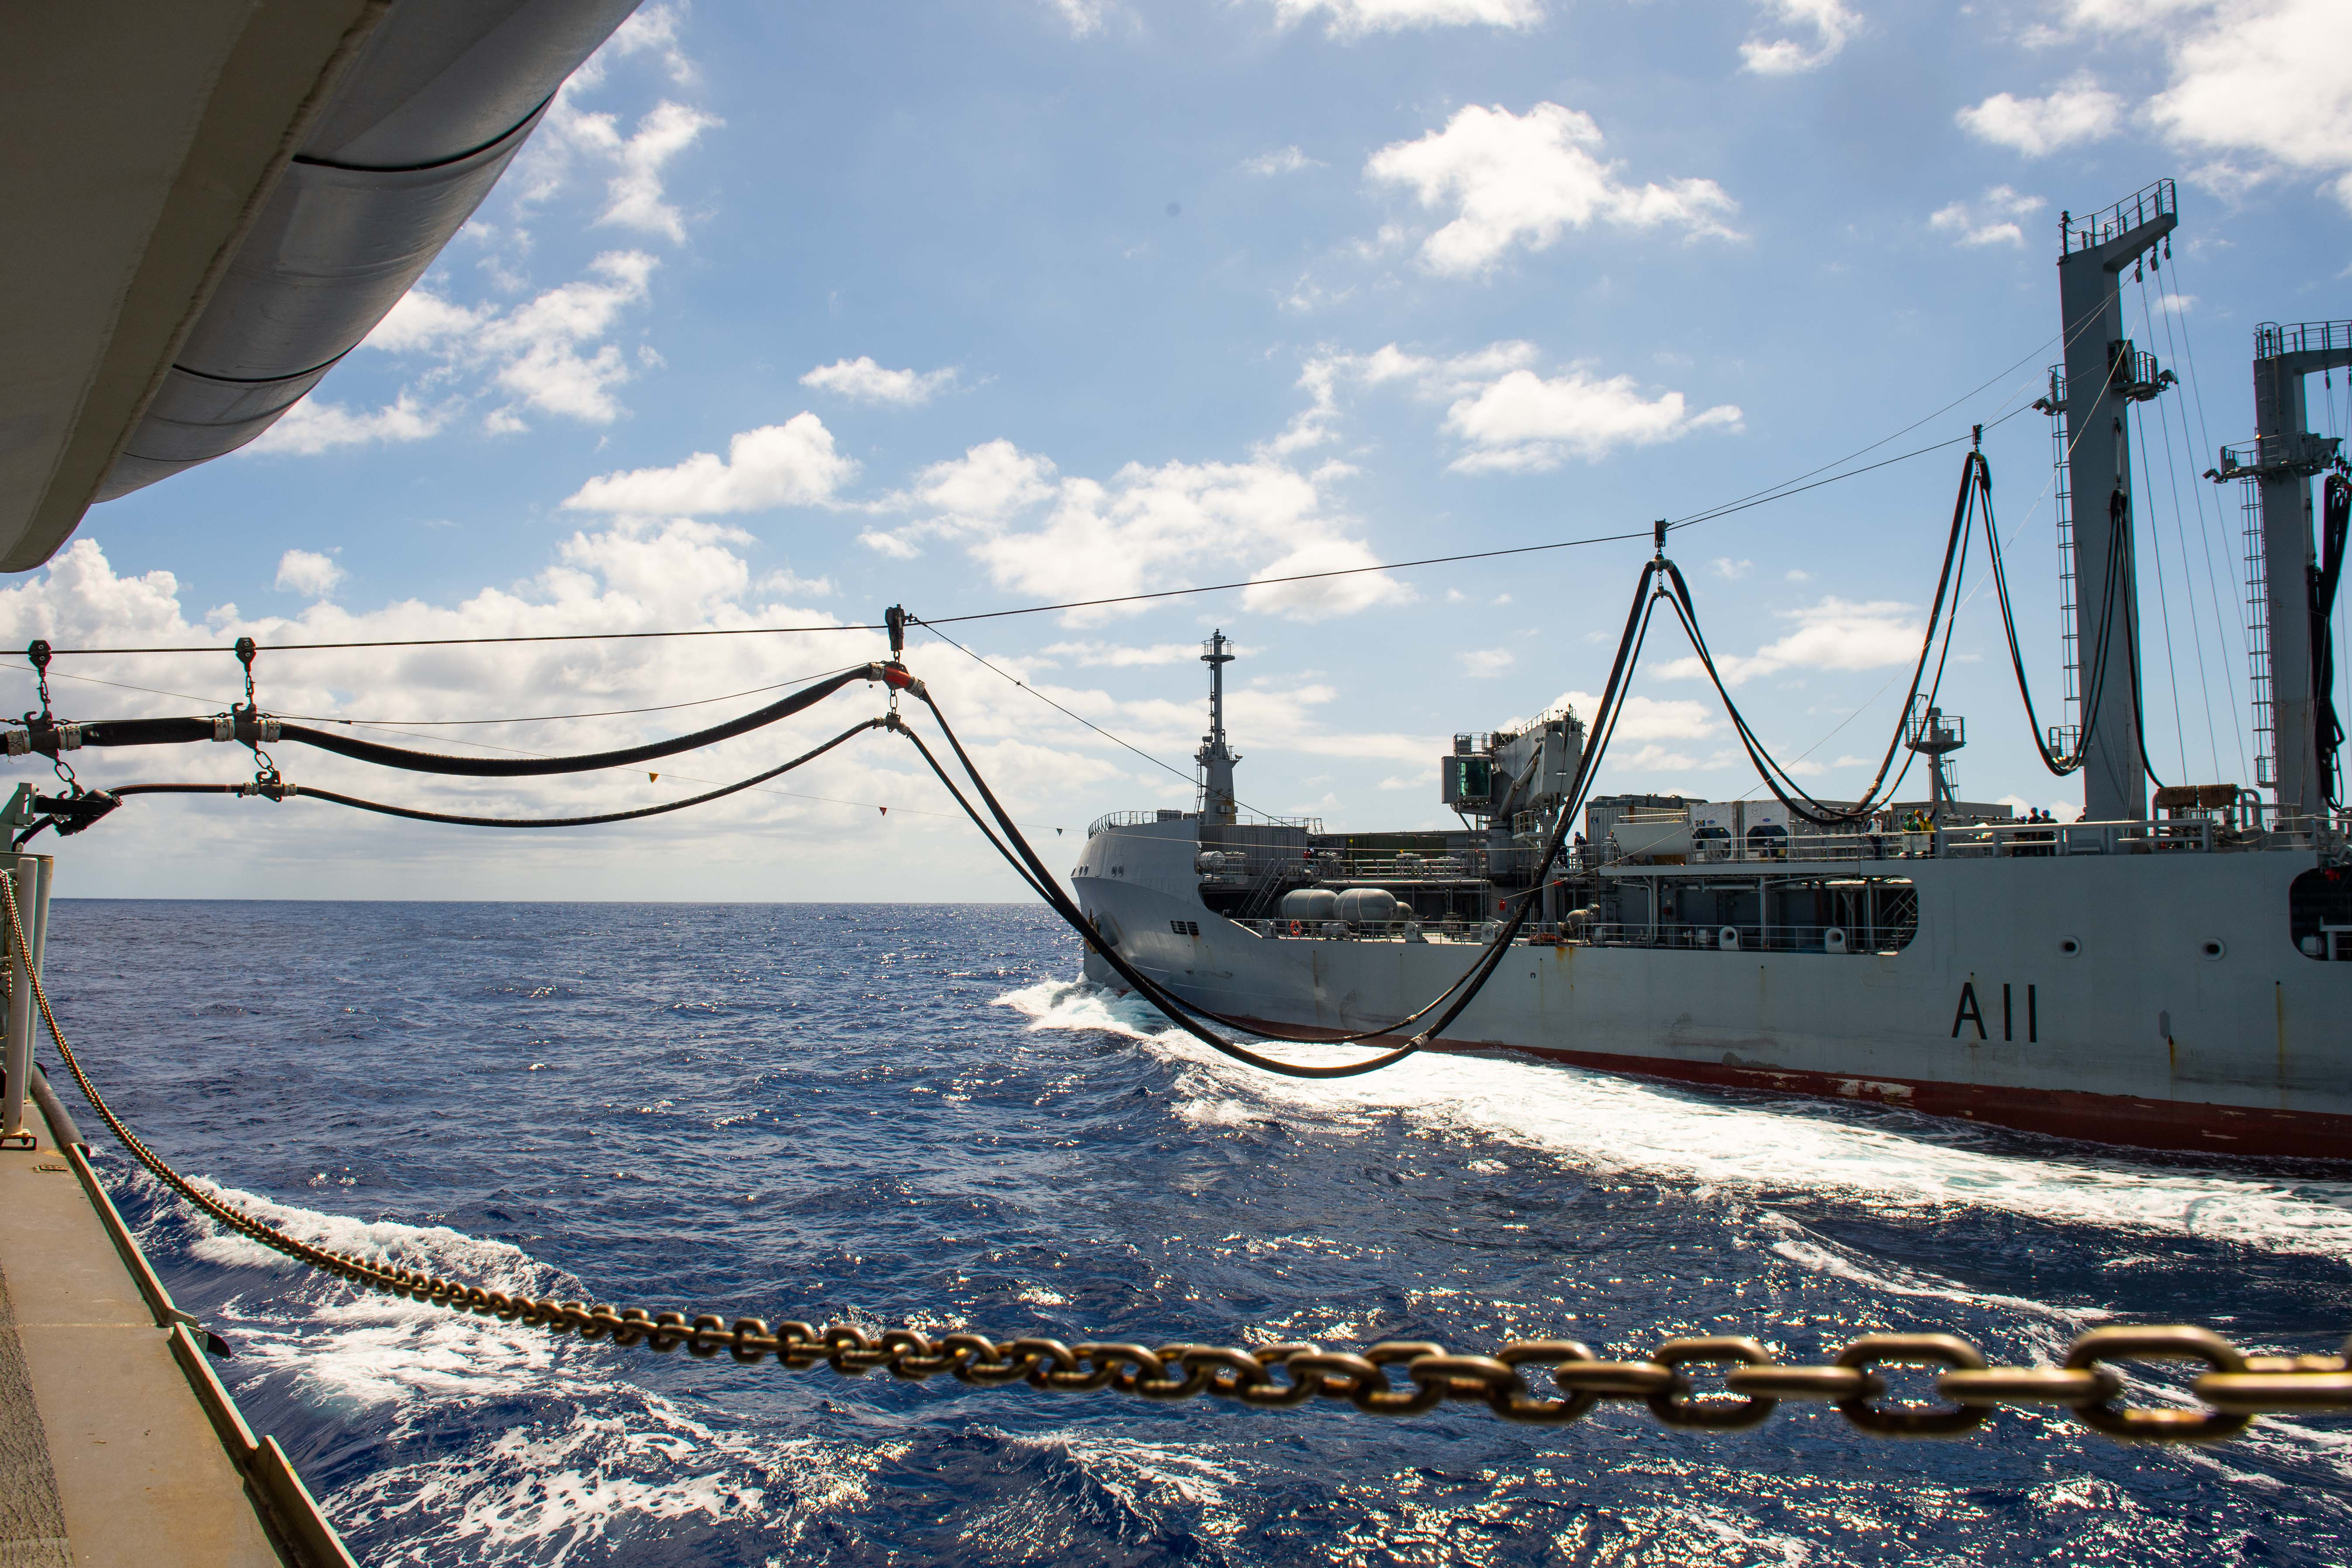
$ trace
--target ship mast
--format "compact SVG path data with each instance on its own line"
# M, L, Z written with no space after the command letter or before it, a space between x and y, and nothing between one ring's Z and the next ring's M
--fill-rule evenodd
M2062 254L2058 264L2064 339L2062 394L2047 401L2053 414L2063 411L2065 438L2062 452L2070 500L2074 578L2078 590L2076 658L2083 676L2103 670L2095 690L2081 685L2085 820L2138 820L2147 816L2147 784L2141 742L2142 714L2127 405L2155 397L2175 379L2123 335L2119 273L2139 264L2178 225L2173 182L2168 178L2084 220L2062 213Z
M1231 643L1219 629L1205 643L1202 661L1211 666L1211 729L1195 755L1201 773L1199 809L1202 822L1234 824L1238 818L1234 789L1234 766L1239 759L1227 745L1223 711L1223 667L1234 659Z
M2271 774L2254 782L2273 786L2279 813L2286 816L2321 814L2340 791L2334 788L2335 753L2322 754L2316 725L2315 559L2311 480L2340 461L2340 441L2309 431L2305 379L2311 374L2352 366L2352 321L2294 324L2263 323L2256 330L2253 365L2256 440L2252 447L2223 447L2214 480L2244 479L2258 494L2260 561L2266 592L2253 606L2259 633L2267 633L2268 668L2256 673L2268 679Z

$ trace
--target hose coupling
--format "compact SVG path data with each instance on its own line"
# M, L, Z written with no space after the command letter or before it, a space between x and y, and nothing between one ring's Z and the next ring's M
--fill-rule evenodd
M282 724L278 718L260 713L249 705L236 705L227 715L216 715L214 720L214 741L218 742L234 742L249 744L276 742L281 739Z

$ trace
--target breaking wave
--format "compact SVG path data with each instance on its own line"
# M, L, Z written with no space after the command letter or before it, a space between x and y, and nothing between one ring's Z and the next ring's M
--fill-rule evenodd
M2066 1145L2029 1152L2035 1140L2015 1138L2018 1152L1985 1150L1983 1129L1939 1126L1913 1113L1805 1101L1757 1102L1570 1067L1497 1057L1425 1053L1364 1078L1332 1080L1287 1079L1234 1063L1164 1021L1149 1004L1088 984L1045 981L1000 997L1040 1030L1097 1030L1127 1037L1181 1068L1180 1114L1203 1123L1250 1121L1277 1111L1294 1121L1343 1134L1372 1116L1402 1116L1453 1137L1510 1143L1590 1169L1760 1194L1832 1193L1920 1209L1990 1208L2054 1222L2226 1241L2277 1252L2352 1259L2352 1184L2321 1181L2287 1182L2093 1156ZM1360 1047L1276 1047L1299 1062L1343 1061L1361 1055Z

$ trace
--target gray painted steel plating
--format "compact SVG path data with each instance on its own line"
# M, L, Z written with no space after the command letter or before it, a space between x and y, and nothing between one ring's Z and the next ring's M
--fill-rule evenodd
M111 500L241 447L265 432L383 319L474 211L528 138L555 89L635 7L638 0L398 0L350 68L242 244L96 499Z
M1896 952L1750 952L1589 945L1517 947L1453 1031L1461 1041L1746 1070L1760 1083L1776 1072L1837 1080L1837 1092L1904 1103L1922 1082L1972 1092L1990 1121L2041 1124L2000 1110L2044 1093L2111 1097L2200 1108L2352 1118L2352 963L2314 962L2290 942L2287 884L2321 862L2314 850L1873 861L1853 868L1909 875L1919 895L1916 936ZM1360 1029L1407 1015L1465 971L1481 950L1475 942L1269 938L1208 910L1198 893L1196 823L1183 820L1109 827L1089 837L1074 886L1083 910L1108 926L1127 960L1186 999L1227 1015L1337 1030ZM1108 982L1108 970L1090 959L1089 978Z

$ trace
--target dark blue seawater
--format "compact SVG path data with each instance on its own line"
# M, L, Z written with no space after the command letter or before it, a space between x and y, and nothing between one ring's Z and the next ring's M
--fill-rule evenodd
M505 1288L688 1310L1139 1342L1572 1337L1624 1354L1685 1332L1753 1332L1796 1358L1869 1331L1951 1329L2005 1358L2042 1358L2107 1318L2205 1321L2263 1350L2326 1350L2352 1321L2352 1187L2309 1169L2129 1156L1860 1107L1711 1095L1509 1060L1425 1058L1369 1080L1304 1086L1234 1068L1079 985L1072 941L1029 908L68 902L56 909L48 958L63 1021L124 1113L169 1157L306 1234ZM100 1162L179 1300L236 1346L224 1371L257 1428L277 1434L366 1563L2352 1563L2352 1440L2343 1421L2276 1422L2212 1450L2119 1447L2053 1415L2003 1414L1967 1442L1896 1444L1856 1436L1834 1412L1790 1406L1748 1434L1675 1433L1619 1407L1562 1430L1505 1426L1476 1408L1390 1423L1330 1405L1287 1413L833 1376L583 1344L328 1284L200 1224L105 1145Z

